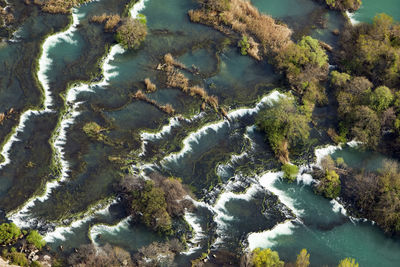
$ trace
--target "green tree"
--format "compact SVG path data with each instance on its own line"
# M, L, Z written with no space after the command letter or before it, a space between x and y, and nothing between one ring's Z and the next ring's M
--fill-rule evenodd
M311 119L307 116L296 107L293 97L286 97L280 99L275 105L259 114L256 121L258 128L266 134L266 137L275 153L282 163L288 163L289 159L288 154L288 149L305 143L309 135L310 128L308 124Z
M282 170L284 173L284 178L289 179L287 180L292 181L296 180L297 175L299 170L297 166L289 163L287 163L282 165Z
M384 86L379 86L371 93L370 100L371 105L373 109L379 112L385 110L389 107L392 102L394 98L392 93L390 89L388 87Z
M117 42L119 42L124 48L129 49L135 49L139 48L140 44L144 41L147 35L147 31L146 20L142 19L143 18L135 19L130 18L123 22L123 24L117 29L116 38Z
M325 197L333 199L339 196L341 189L341 183L339 177L339 175L333 170L326 170L326 174L325 175L317 186L317 191L325 196Z
M46 242L40 234L35 230L31 230L29 234L26 239L28 243L33 244L36 248L40 249L47 244L46 243Z
M307 251L306 249L302 249L298 256L297 255L296 263L296 267L308 267L310 264L310 260L309 262L310 255Z
M247 55L247 52L250 47L250 45L248 41L248 37L244 35L243 35L241 40L238 43L238 47L242 48L241 49L241 54L243 55Z
M140 191L135 191L131 193L133 198L131 206L133 214L140 216L142 222L147 226L151 228L156 231L167 233L171 233L171 219L167 211L167 206L163 190L154 186L154 182L150 181L146 181L144 188Z
M21 232L19 228L13 223L4 223L0 225L0 244L5 245L6 245L13 242L14 241L16 241L21 234Z
M341 260L338 266L339 267L358 267L359 265L360 264L356 263L355 259L351 258L346 258L342 260Z
M284 266L284 262L280 260L278 252L272 250L268 248L268 249L261 250L260 248L256 248L253 252L252 263L253 263L255 267L282 267Z

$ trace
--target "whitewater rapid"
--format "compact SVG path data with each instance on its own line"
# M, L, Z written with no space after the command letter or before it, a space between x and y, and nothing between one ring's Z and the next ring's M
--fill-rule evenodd
M124 53L126 51L118 44L111 47L106 57L103 58L102 63L103 76L102 80L96 83L85 82L67 89L65 100L65 104L67 109L63 115L59 124L51 141L55 150L55 161L59 164L61 171L60 176L55 180L46 183L43 195L32 197L20 208L6 215L17 225L22 228L28 228L36 221L29 212L30 208L34 206L36 201L44 201L48 199L52 191L56 188L69 177L70 167L65 155L65 147L67 140L67 130L74 124L75 120L80 114L78 108L83 102L76 99L81 92L93 92L96 87L106 87L109 83L110 79L118 75L115 66L111 64L116 55ZM63 31L50 36L45 40L42 46L42 52L39 60L38 79L44 91L44 110L40 111L29 110L22 115L20 123L15 132L3 148L5 161L0 165L0 169L10 162L9 153L13 142L19 141L17 137L18 132L22 132L25 126L25 123L32 114L41 114L55 111L52 109L53 101L47 74L51 68L52 60L49 55L50 49L63 41L75 46L78 42L73 38L81 19L85 17L85 14L79 14L75 7L72 11L72 22L69 28ZM140 1L133 6L131 10L139 11L144 8L144 1Z

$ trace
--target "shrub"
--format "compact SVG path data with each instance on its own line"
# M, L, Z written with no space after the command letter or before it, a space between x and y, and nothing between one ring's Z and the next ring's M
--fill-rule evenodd
M284 178L290 180L288 181L292 181L296 180L297 175L299 170L297 166L289 163L285 163L287 164L282 165L282 170L284 173Z
M4 223L0 225L0 244L2 245L6 245L11 243L17 240L21 233L20 229L13 223Z
M131 211L133 215L139 216L141 222L156 231L167 233L171 233L171 219L167 211L167 206L165 198L165 195L163 190L154 186L154 182L147 180L142 191L135 191L131 193L132 195Z
M26 238L27 242L34 245L34 246L40 250L42 247L46 245L46 242L40 234L35 230L31 230L29 234Z
M326 174L325 175L317 186L317 191L321 194L322 194L327 198L335 199L339 196L341 189L341 183L339 177L339 175L333 170L326 170Z
M255 267L282 267L284 266L284 262L280 260L278 252L272 250L268 248L269 249L260 250L262 249L258 248L252 251L252 262Z
M238 47L241 48L241 54L243 55L247 55L248 51L248 50L250 47L250 45L248 41L248 37L244 35L243 37L242 35L242 39L238 42Z
M136 19L128 18L130 19L125 20L121 26L117 29L116 38L117 42L119 42L124 48L129 49L135 49L139 48L140 44L144 41L147 35L147 28L146 24L142 23L140 20Z
M339 267L358 267L359 265L360 264L356 263L355 259L351 258L346 258L342 260L341 260L338 266Z
M39 262L35 261L33 261L30 265L30 267L43 267Z
M373 109L379 112L380 112L387 109L390 105L393 100L393 96L391 91L388 87L384 86L379 86L371 93L370 98L370 102Z
M19 266L28 266L29 262L24 253L16 252L11 252L10 255L12 264L15 264Z
M310 128L308 124L310 119L297 108L292 97L287 97L281 99L271 108L259 113L256 122L257 127L266 134L266 137L270 144L276 155L284 164L289 161L288 150L291 147L295 147L304 143L308 139Z
M310 253L309 255L306 249L302 249L300 253L297 257L296 262L296 267L308 267L310 264L309 257L310 259Z
M149 78L146 78L144 81L144 82L146 86L146 88L148 92L152 92L156 91L156 85L154 83L153 84Z

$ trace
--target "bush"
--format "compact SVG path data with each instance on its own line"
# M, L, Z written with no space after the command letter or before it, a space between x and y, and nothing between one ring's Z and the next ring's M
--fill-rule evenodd
M282 267L284 266L284 262L280 260L278 252L272 250L268 248L269 249L260 250L262 249L258 248L252 251L252 262L255 267Z
M346 258L342 260L341 260L338 266L339 267L358 267L359 265L360 264L356 263L355 259L351 258Z
M165 195L163 190L154 186L154 182L150 181L146 181L144 187L142 191L136 191L132 192L132 196L131 211L133 215L139 216L142 223L154 230L168 234L171 233L171 219L167 211L167 206L165 198Z
M297 166L289 163L282 165L282 170L284 173L284 178L289 180L290 181L295 181L299 170Z
M310 259L310 253L309 255L306 249L302 249L300 253L297 257L296 262L296 267L308 267L310 264L309 257Z
M121 44L124 48L129 49L138 49L140 45L145 39L147 35L147 27L145 23L143 23L143 20L130 18L123 22L123 24L117 29L116 38L117 42Z
M248 41L248 37L246 36L242 36L242 38L238 43L238 47L241 48L241 54L243 55L247 55L247 52L250 47L250 45Z
M28 266L29 263L27 257L26 259L26 255L23 253L15 252L11 252L10 255L12 264L15 264L19 266Z
M372 108L376 111L380 112L387 109L389 107L393 100L393 95L391 91L388 87L384 86L379 86L371 93L370 97L370 101Z
M40 250L42 247L46 245L46 241L43 238L36 230L32 230L26 238L27 242L34 245L34 246Z
M4 223L0 225L0 244L2 245L6 245L11 243L17 240L21 233L20 229L13 223Z
M327 198L335 199L339 196L341 189L341 183L339 177L339 175L333 170L326 170L326 174L325 175L317 186L317 191L321 194L322 194Z
M256 124L260 130L266 134L266 137L275 153L283 164L288 163L289 159L289 154L288 149L304 144L309 136L310 127L308 125L310 118L297 108L292 97L281 98L273 107L260 113L259 114L256 120Z
M30 265L30 267L43 267L39 262L35 261L33 261Z

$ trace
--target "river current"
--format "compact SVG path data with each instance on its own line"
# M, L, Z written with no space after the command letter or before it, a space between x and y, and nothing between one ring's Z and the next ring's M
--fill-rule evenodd
M310 145L304 153L314 156L306 161L300 157L295 161L302 167L296 183L289 184L281 179L278 163L263 136L254 125L257 113L268 108L283 95L282 77L274 72L272 66L241 55L235 44L227 45L226 37L206 26L190 23L186 12L197 7L195 1L171 0L167 4L160 0L140 0L129 10L132 17L142 14L146 15L149 34L142 48L136 51L127 51L113 42L112 36L104 35L100 27L89 23L89 17L107 12L120 12L128 1L100 0L75 8L69 22L62 15L32 15L15 34L13 40L0 48L1 74L0 108L5 111L13 108L20 111L20 117L4 124L0 134L6 141L1 150L4 160L0 165L0 207L6 216L19 226L39 229L54 249L62 243L66 251L90 242L100 245L107 243L119 246L133 253L141 247L164 239L144 227L130 224L130 217L124 214L113 192L113 186L119 179L120 165L116 165L111 159L122 155L130 159L124 166L126 173L133 172L145 175L151 170L177 177L190 186L196 197L196 211L185 213L185 220L193 229L193 237L188 242L190 248L175 259L180 266L190 266L190 260L197 258L210 247L211 252L221 249L233 251L241 249L272 248L286 261L293 261L303 247L311 254L311 266L334 266L344 257L353 257L363 266L398 266L400 262L400 241L385 235L373 222L350 217L336 200L330 201L314 193L310 185L314 178L302 172L319 163L324 156L343 157L347 164L356 168L368 167L378 169L384 156L359 150L354 142L335 147L315 128L312 132ZM253 0L253 4L261 11L285 22L298 33L311 35L335 46L337 39L330 31L342 27L345 19L340 13L326 10L312 0L283 0L279 1ZM155 68L165 53L172 53L187 66L196 65L200 73L186 75L204 87L210 95L217 95L221 104L228 110L228 121L209 111L200 111L201 102L176 89L162 88L157 84L158 74ZM394 0L376 1L364 0L362 8L350 17L353 23L364 21L369 22L376 13L386 12L398 19L400 5ZM159 88L148 96L161 104L171 104L184 119L168 116L149 104L133 100L128 96L144 86L142 82L148 76ZM90 140L81 129L92 120L108 129L107 135L122 144L114 147ZM34 77L41 86L41 90L28 83ZM15 130L10 133L5 131L9 123L14 123ZM271 205L265 208L266 199ZM317 26L322 19L324 26Z

